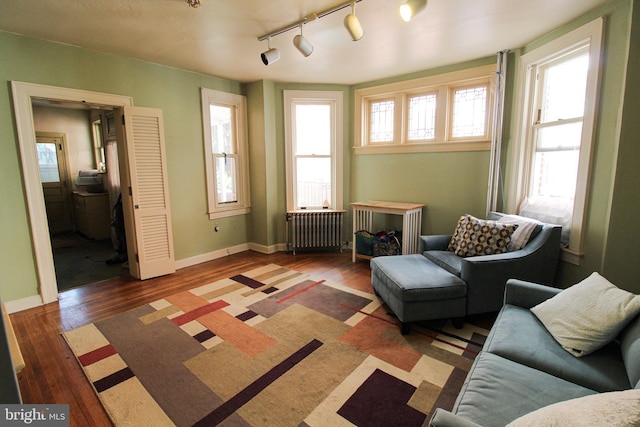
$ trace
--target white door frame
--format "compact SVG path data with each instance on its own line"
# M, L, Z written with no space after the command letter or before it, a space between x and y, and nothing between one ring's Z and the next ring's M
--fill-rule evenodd
M12 81L12 92L21 159L24 184L37 271L40 295L43 305L58 300L57 283L55 273L52 250L40 177L36 148L36 142L32 103L32 99L42 99L75 102L104 107L121 107L125 105L134 105L132 97L58 87Z

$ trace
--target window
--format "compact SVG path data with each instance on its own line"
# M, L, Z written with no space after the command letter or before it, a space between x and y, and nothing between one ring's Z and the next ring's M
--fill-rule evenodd
M486 139L488 135L487 106L488 100L487 85L483 84L470 87L452 89L452 124L451 135L452 139L461 138L482 138Z
M493 96L495 65L487 66L386 85L355 90L356 119L355 128L356 154L407 152L486 150L490 149L491 131L491 110L489 106Z
M519 102L521 120L516 134L519 142L515 148L512 175L516 181L509 199L509 210L563 225L563 259L578 265L582 251L582 236L596 104L602 23L599 19L521 57L520 71L521 79L518 85L521 95Z
M342 149L343 127L342 92L294 91L284 90L285 118L285 135L287 158L287 210L308 209L342 209Z
M435 140L435 128L436 108L437 94L433 93L431 94L410 96L408 103L409 104L408 141Z
M201 88L205 144L208 207L209 219L218 218L249 213L250 206L249 191L248 158L247 123L246 98L243 96Z

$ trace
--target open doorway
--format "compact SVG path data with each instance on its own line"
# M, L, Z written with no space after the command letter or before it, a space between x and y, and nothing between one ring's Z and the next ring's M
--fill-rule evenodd
M65 102L37 99L32 101L32 107L38 158L58 292L128 274L126 262L126 244L124 240L124 223L115 214L119 201L120 183L116 134L113 122L113 111L77 102Z

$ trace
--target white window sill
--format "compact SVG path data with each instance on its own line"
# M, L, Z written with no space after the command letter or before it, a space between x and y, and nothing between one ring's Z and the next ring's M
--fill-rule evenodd
M230 210L212 212L208 213L210 221L211 220L216 219L233 216L241 215L250 213L250 208L248 207L246 208L242 208Z
M354 147L355 155L366 154L382 154L405 153L451 152L482 151L489 151L491 146L491 141L476 141L472 142L447 142L443 143L439 142L423 143L395 144L376 145L358 146Z

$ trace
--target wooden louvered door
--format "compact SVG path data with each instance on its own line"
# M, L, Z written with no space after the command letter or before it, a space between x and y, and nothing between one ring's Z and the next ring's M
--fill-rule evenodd
M142 107L125 106L116 111L117 136L120 153L121 171L122 193L130 274L142 280L168 274L175 272L175 264L173 244L167 173L162 114L162 110Z

